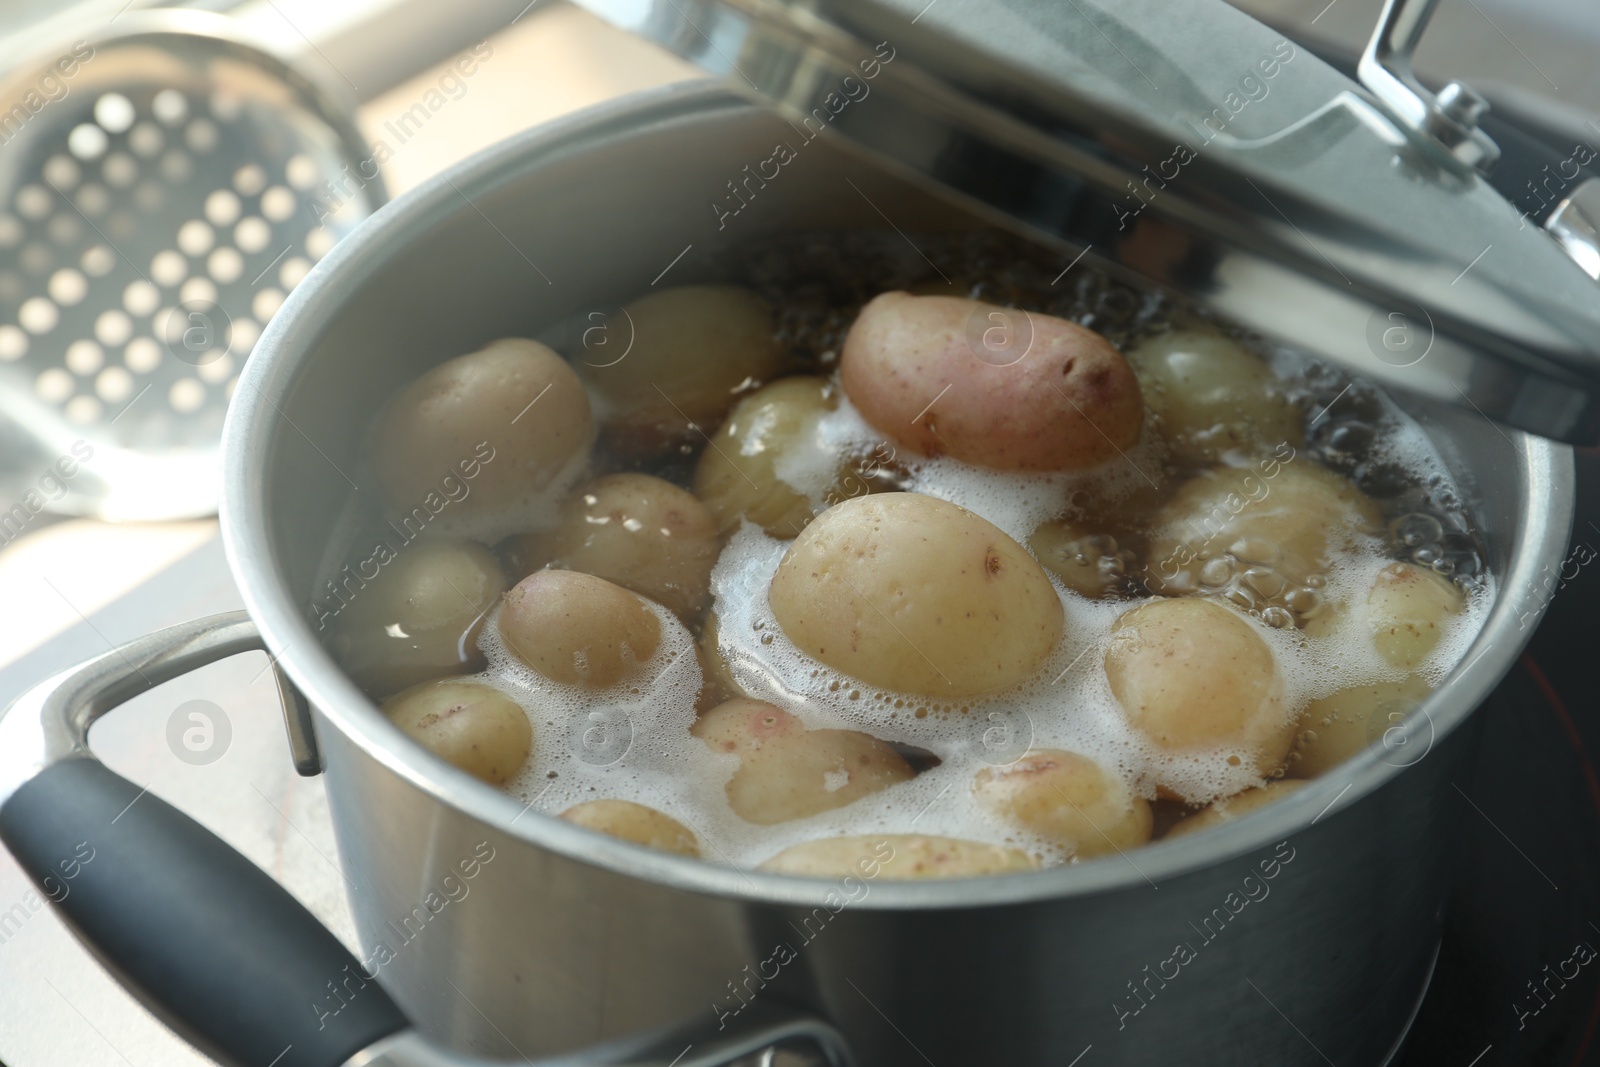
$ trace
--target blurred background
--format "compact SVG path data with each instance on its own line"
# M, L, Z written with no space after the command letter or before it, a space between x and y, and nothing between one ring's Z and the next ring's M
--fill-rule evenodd
M381 180L391 198L505 136L612 98L698 76L692 68L561 0L250 0L191 6L228 16L242 36L260 42L325 91L327 106L351 117L361 139L393 149L380 154ZM110 522L82 514L94 505L69 494L54 502L53 452L36 454L0 435L0 510L0 574L0 704L47 675L160 626L240 606L202 492L169 508L182 518ZM96 747L113 767L189 811L281 879L343 937L353 938L319 781L293 774L265 658L255 654L217 665L148 695L96 728ZM18 241L14 213L26 216L30 204L17 192L15 204L0 205L0 312L17 320L0 322L0 422L50 403L67 415L57 439L95 441L111 421L160 410L163 427L223 406L237 362L305 269L360 217L360 203L293 241L246 286L240 284L279 247L234 228L235 270L210 229L190 250L183 233L157 235L155 247L176 241L195 266L184 290L200 303L220 301L216 285L231 286L252 327L235 329L227 370L214 361L166 368L174 352L153 347L141 370L115 320L94 319L95 341L35 367L25 303L30 286L50 294L32 313L71 316L82 297L80 268L54 263L51 250ZM178 1040L99 971L49 912L30 903L28 885L7 856L0 854L0 1060L11 1067L208 1064ZM1537 126L1551 142L1600 144L1600 6L1589 0L1443 0L1417 56L1424 81L1465 80L1491 100L1497 113ZM70 43L135 24L147 5L120 1L63 6L60 0L4 0L0 5L0 81L26 75ZM1382 0L1237 0L1236 5L1309 46L1355 54L1372 30ZM1592 980L1567 1011L1515 1050L1500 1038L1462 1032L1458 1059L1419 1059L1424 1062L1582 1063L1594 1028ZM227 723L226 737L205 763L182 759L165 741L175 709L201 700ZM1556 619L1582 633L1578 605L1596 593L1592 574L1557 594ZM272 203L241 165L216 171L218 190ZM152 477L119 514L160 514L163 478ZM60 130L65 152L56 177L78 181L72 160L95 157L95 144L69 142L78 130ZM23 162L14 144L0 142L0 187L16 191ZM1586 501L1577 536L1595 542L1593 459L1585 454ZM112 479L113 449L103 448L81 463L81 479ZM130 161L175 182L193 176L152 151L150 162ZM340 174L324 160L300 191L308 195ZM1470 1030L1472 1012L1458 1010L1427 1024ZM207 135L190 124L183 133L197 160ZM1582 668L1582 657L1563 654L1551 671ZM1586 762L1565 768L1583 795ZM217 231L235 222L219 200ZM126 346L125 368L106 350ZM29 493L40 493L46 507L29 507ZM1529 701L1546 699L1530 679ZM1592 891L1592 870L1577 875ZM57 502L80 514L54 514Z

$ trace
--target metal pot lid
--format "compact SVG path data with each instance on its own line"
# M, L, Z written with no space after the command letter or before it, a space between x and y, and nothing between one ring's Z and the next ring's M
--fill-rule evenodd
M1391 0L1362 64L1363 87L1221 0L1070 0L1048 4L1011 0L581 0L583 6L664 46L781 110L803 140L829 130L893 168L942 186L972 207L1063 245L1065 260L1087 253L1199 300L1237 322L1385 383L1456 403L1527 431L1566 441L1593 441L1600 432L1600 288L1581 264L1595 257L1581 185L1546 230L1520 214L1480 177L1498 151L1475 126L1483 101L1454 82L1435 97L1411 77L1409 57L1435 0ZM706 190L711 213L726 213L725 190ZM877 205L892 224L894 205Z

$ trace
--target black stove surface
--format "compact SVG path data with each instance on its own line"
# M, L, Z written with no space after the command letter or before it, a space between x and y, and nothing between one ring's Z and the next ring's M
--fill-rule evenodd
M1468 811L1462 874L1446 913L1444 938L1433 981L1397 1067L1522 1067L1572 1067L1600 1063L1600 798L1600 558L1600 449L1578 452L1579 501L1571 548L1551 607L1520 661L1483 709L1484 742L1473 780L1459 783Z

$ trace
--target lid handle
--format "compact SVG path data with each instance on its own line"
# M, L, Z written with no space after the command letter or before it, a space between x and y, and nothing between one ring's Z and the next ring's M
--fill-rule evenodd
M1379 22L1359 62L1358 77L1410 137L1454 171L1488 173L1501 156L1498 145L1476 125L1488 108L1488 101L1460 81L1451 81L1435 95L1422 85L1413 72L1412 57L1439 0L1386 0Z

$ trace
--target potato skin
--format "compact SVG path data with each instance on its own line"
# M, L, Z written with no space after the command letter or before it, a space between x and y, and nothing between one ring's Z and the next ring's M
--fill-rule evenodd
M1300 719L1296 747L1289 764L1290 771L1296 778L1314 778L1329 771L1380 739L1388 729L1399 726L1402 719L1428 695L1429 686L1414 675L1398 682L1386 682L1348 687L1308 704Z
M1003 470L1040 471L1089 469L1115 458L1139 439L1144 409L1137 380L1121 354L1102 337L1065 320L948 296L917 296L888 291L866 304L847 336L841 355L842 382L848 397L869 423L904 447L927 456L948 455L965 462ZM991 315L1002 315L1008 323L1026 313L1033 337L1026 355L1004 366L981 359L968 337L971 322L979 334Z
M739 755L741 764L725 788L730 807L744 820L760 825L770 825L833 810L913 777L912 769L891 746L862 732L830 729L808 730L799 719L770 703L738 697L701 716L691 731L714 751Z
M493 687L466 680L444 679L419 684L385 701L381 707L393 722L412 738L448 762L490 784L501 785L514 776L533 752L534 736L529 718L519 705Z
M632 802L614 799L601 799L578 804L562 812L559 818L591 830L654 849L697 858L702 854L694 833L678 821L655 809Z
M798 876L837 878L854 875L865 879L914 880L971 877L1036 870L1037 863L1026 853L1016 848L951 838L909 834L886 834L822 839L791 846L760 864L761 870Z
M525 575L542 568L573 570L598 576L668 607L686 621L692 621L708 602L710 573L720 550L715 519L692 494L662 479L636 472L607 475L583 487L564 503L555 529L516 537L506 547L514 574Z
M341 664L367 692L384 696L431 678L481 669L484 661L475 644L482 625L506 584L501 565L488 549L471 541L440 539L424 539L402 549L351 601L338 617L335 643Z
M1282 798L1304 787L1305 782L1293 780L1276 780L1259 787L1250 788L1228 797L1217 800L1207 807L1177 822L1167 830L1163 840L1198 832L1230 821Z
M1039 836L1073 846L1075 857L1086 858L1136 847L1151 838L1152 815L1149 803L1092 760L1067 750L1032 750L1012 764L981 769L973 781L973 795L980 805Z
M576 571L545 570L526 577L504 596L497 626L509 652L541 675L564 684L604 688L616 685L654 655L660 643L660 621L642 598L604 579Z
M738 528L741 520L752 521L774 537L791 538L807 525L817 511L807 496L780 480L774 466L785 450L794 447L816 418L837 406L824 379L800 376L781 379L740 400L699 458L695 473L694 492L718 522L719 532L725 535Z
M506 338L442 364L417 379L390 404L378 426L372 449L375 470L389 508L406 512L424 505L430 494L441 498L441 483L447 475L467 488L466 496L450 501L446 514L454 525L470 524L485 537L499 537L509 532L504 515L572 469L591 447L597 433L585 388L566 361L545 345L521 338Z
M747 695L735 679L729 664L720 652L718 634L719 624L715 611L708 611L702 623L701 632L696 641L695 649L702 676L702 688L696 700L696 710L703 714L723 703Z
M1149 338L1128 351L1127 357L1138 377L1142 393L1156 425L1180 462L1214 462L1231 452L1255 453L1285 442L1296 448L1304 442L1303 418L1263 360L1220 334L1199 330L1174 330Z
M1041 567L1020 545L986 520L951 503L918 494L890 493L850 499L825 511L790 545L773 578L768 597L775 619L800 650L840 672L880 688L931 697L962 697L1007 688L1036 673L1061 637L1064 625L1060 601Z
M772 309L753 292L731 285L671 287L636 299L605 324L608 347L602 354L576 360L577 371L596 394L608 445L621 456L640 459L684 443L701 444L704 434L712 434L739 394L781 374L785 358L774 337ZM631 338L632 347L619 359L622 338ZM617 356L610 353L611 344L619 344Z
M1268 460L1254 468L1218 468L1202 472L1183 484L1153 518L1145 580L1153 591L1174 597L1206 592L1205 564L1229 553L1241 558L1234 568L1241 573L1257 558L1281 580L1284 592L1262 597L1263 604L1285 604L1288 591L1303 586L1309 577L1328 573L1334 552L1345 550L1378 531L1381 516L1374 502L1347 480L1309 459L1291 454L1288 461Z
M1465 598L1453 583L1431 570L1405 561L1386 564L1375 576L1367 598L1368 621L1374 645L1380 655L1393 666L1413 670L1431 654L1442 636L1442 625L1462 608Z
M1270 775L1283 761L1293 739L1294 727L1284 708L1283 687L1271 649L1236 612L1206 599L1155 600L1122 614L1112 626L1112 638L1105 655L1105 669L1113 693L1131 724L1159 748L1176 752L1230 747L1256 752L1256 769Z

